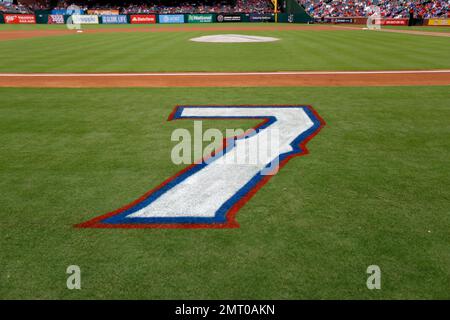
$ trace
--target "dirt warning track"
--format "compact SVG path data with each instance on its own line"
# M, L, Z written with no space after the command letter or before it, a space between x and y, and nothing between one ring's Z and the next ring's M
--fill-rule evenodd
M450 70L423 70L409 71L342 71L328 72L324 71L298 72L244 72L238 73L228 72L224 73L216 72L166 73L98 73L38 74L0 73L0 87L30 87L53 88L89 88L130 87L226 87L297 86L301 87L324 86L427 86L450 85Z

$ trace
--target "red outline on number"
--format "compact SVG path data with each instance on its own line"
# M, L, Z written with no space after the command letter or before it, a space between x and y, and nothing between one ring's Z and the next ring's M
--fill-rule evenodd
M176 228L198 229L203 228L215 229L230 228L238 228L239 225L235 219L237 212L265 185L273 175L266 175L243 197L230 208L226 215L226 223L220 223L201 224L191 223L144 224L135 223L131 224L105 224L100 221L121 213L126 210L143 201L150 195L174 179L192 168L197 163L194 163L176 173L176 174L170 177L154 188L150 190L140 197L127 205L118 209L74 226L78 228L125 228L134 229L157 228L171 229ZM299 146L302 152L290 155L283 159L275 170L281 170L287 163L292 158L306 155L310 153L306 147L307 143L317 135L326 124L322 117L316 112L312 106L308 105L272 105L268 106L252 105L233 105L229 107L289 107L296 106L308 108L320 122L318 129L300 143ZM255 130L266 123L269 119L266 118L261 122L248 130ZM168 117L168 121L171 121L180 106L178 104ZM210 156L213 156L216 152L226 148L226 138L224 138L222 147L214 151ZM210 117L206 119L212 119L229 120L226 118L212 118ZM212 105L207 105L206 107L219 107ZM203 107L197 105L194 107Z

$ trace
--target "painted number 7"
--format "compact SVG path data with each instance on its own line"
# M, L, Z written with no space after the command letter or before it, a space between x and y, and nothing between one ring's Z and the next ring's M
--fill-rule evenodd
M292 157L307 154L306 143L317 134L324 124L319 115L309 106L177 106L170 116L168 120L185 119L262 119L261 123L255 127L251 134L240 137L228 138L224 143L224 147L206 160L191 165L168 179L129 205L76 226L78 227L113 228L227 228L239 227L234 218L237 212L272 176L267 171L275 172L286 164ZM266 141L270 133L277 133L277 144L252 164L237 162L229 159L249 158L253 152L260 152L261 141Z

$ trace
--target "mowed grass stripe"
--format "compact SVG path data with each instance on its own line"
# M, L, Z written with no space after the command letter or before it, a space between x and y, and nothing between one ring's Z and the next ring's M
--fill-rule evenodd
M321 41L316 44L319 50L325 46L329 47L329 56L327 62L336 66L340 70L347 70L354 65L361 65L366 64L368 69L379 70L379 66L383 66L387 69L413 69L417 65L427 65L431 68L443 68L448 51L441 50L442 42L439 41L435 42L436 38L431 39L430 43L425 47L418 45L410 48L408 43L412 40L416 40L417 36L409 36L405 40L405 35L393 34L384 35L379 33L372 37L367 38L368 31L356 31L350 34L344 33L324 32L320 39ZM435 52L437 61L429 59L429 52ZM349 46L349 43L354 43L354 46Z
M336 31L291 31L244 31L192 32L75 34L75 35L5 41L0 42L0 60L9 62L0 65L0 72L138 72L191 71L266 71L309 70L366 70L450 68L450 51L445 49L450 43L450 39L444 38L354 30ZM220 44L214 43L195 43L188 40L192 37L218 33L236 33L279 37L281 41L270 43Z

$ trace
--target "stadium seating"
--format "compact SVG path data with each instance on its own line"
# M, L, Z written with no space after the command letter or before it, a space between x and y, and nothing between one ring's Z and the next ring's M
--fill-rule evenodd
M395 0L344 0L340 1L332 0L325 1L319 0L299 0L300 4L304 6L308 14L316 18L327 17L366 17L371 14L370 6L375 5L380 8L382 17L391 18L408 18L412 8L416 17L426 18L439 17L447 17L450 11L450 1L438 0L423 0L419 1Z

